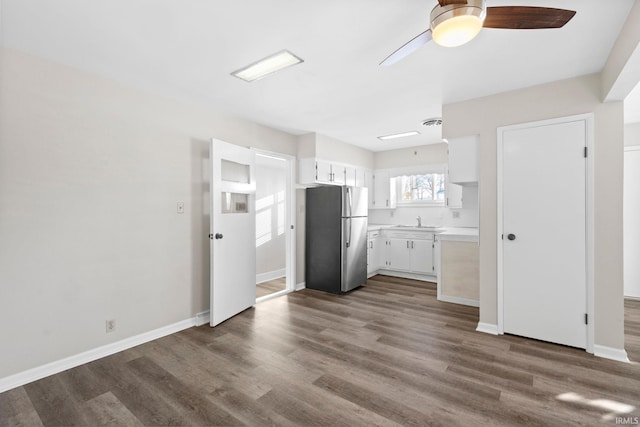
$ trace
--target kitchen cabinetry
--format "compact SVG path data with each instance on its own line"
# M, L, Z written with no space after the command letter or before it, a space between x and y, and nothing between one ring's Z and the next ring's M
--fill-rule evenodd
M452 183L447 180L446 201L446 207L451 208L462 208L463 201L462 196L462 186L457 184Z
M396 197L396 187L395 183L396 179L391 177L389 171L379 170L374 173L373 180L374 188L371 209L395 209L397 200Z
M298 163L298 182L301 184L321 184L344 185L362 187L367 186L366 181L366 169L362 167L337 163L315 158L301 158ZM372 188L368 194L371 194Z
M449 181L454 184L468 184L477 183L479 175L478 166L478 160L479 138L478 134L472 136L453 138L449 138L448 142L449 174Z
M391 231L385 235L384 260L381 264L381 268L391 270L404 271L424 275L435 275L434 260L434 233L428 232L413 232Z
M375 274L380 267L381 252L381 248L384 243L384 239L380 235L380 231L372 231L368 233L367 260L367 272L368 278Z

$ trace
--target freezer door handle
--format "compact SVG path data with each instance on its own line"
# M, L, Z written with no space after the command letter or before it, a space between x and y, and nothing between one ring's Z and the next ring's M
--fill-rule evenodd
M352 215L352 197L351 192L349 187L346 187L346 190L348 202L348 216L351 217Z

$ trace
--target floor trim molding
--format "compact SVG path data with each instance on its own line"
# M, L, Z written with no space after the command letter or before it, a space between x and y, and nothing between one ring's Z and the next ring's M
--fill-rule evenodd
M624 349L618 349L600 345L594 344L594 356L600 357L625 363L631 363L626 352Z
M0 393L7 391L12 389L90 362L136 346L180 331L195 326L199 326L209 322L209 311L205 311L197 314L195 317L181 321L127 338L74 355L8 376L0 379Z
M479 322L477 326L476 331L493 335L499 335L498 329L497 325L480 322Z
M306 282L302 281L304 282L297 283L294 290L297 291L301 290L306 288Z
M471 299L444 295L440 295L436 298L440 301L458 304L470 306L475 307L479 307L479 302L480 301Z
M263 273L256 274L256 284L258 284L277 279L284 277L286 277L286 270L287 269L283 268L281 269Z

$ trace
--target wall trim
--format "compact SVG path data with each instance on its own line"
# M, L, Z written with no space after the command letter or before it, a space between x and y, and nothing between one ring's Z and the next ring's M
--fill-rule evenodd
M384 269L378 269L375 274L411 279L421 281L428 282L436 284L437 282L437 275L427 275L415 273Z
M268 272L256 274L256 284L258 284L273 280L284 277L286 277L286 268L281 268L283 269L280 269Z
M306 282L302 281L304 282L297 283L295 286L295 291L299 291L306 288Z
M209 310L198 314L194 317L168 325L105 345L74 355L11 375L0 379L0 393L7 391L12 389L64 371L134 347L192 327L201 325L209 322Z
M498 330L498 326L494 324L490 324L481 322L479 322L477 326L476 331L493 335L500 335Z
M595 344L593 354L595 356L612 360L625 363L631 363L626 352L624 349L618 349L610 347Z
M440 301L451 303L459 304L469 306L475 307L479 307L479 302L480 301L471 299L440 294L437 298Z

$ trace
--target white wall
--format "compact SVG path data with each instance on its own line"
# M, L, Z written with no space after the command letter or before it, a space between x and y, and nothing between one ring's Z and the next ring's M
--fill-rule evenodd
M631 124L625 124L624 129L624 145L629 146L640 145L640 123L633 123Z
M253 123L137 90L91 74L3 48L0 52L0 240L0 341L2 349L0 378L185 319L209 308L209 223L208 166L209 138L214 137L233 143L294 155L297 148L294 136ZM105 319L116 319L116 332L105 334ZM176 214L176 201L185 201L185 214Z
M298 136L298 158L311 157L316 157L320 159L359 166L370 169L374 169L374 153L362 148L347 143L325 135L314 133Z
M599 98L601 91L600 75L591 75L532 87L443 106L443 136L447 138L480 134L479 162L480 166L479 188L480 192L480 321L489 324L497 324L497 235L496 188L497 178L496 141L497 127L572 115L593 112L595 117L595 178L595 344L616 349L624 349L622 233L623 102L602 103Z
M286 191L287 165L285 161L256 155L256 273L259 277L269 273L285 272L286 264L286 235L285 230L288 225L286 221Z

